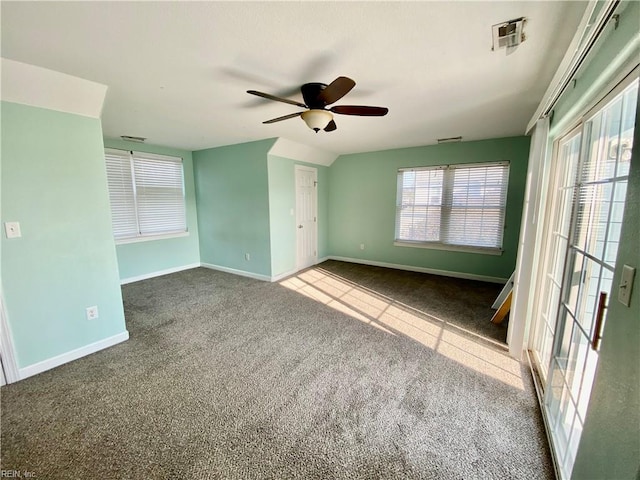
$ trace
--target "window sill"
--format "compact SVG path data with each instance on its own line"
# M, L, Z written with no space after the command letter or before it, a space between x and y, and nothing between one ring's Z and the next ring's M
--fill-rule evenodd
M115 240L116 245L144 242L149 241L170 239L174 238L185 237L189 236L189 232L187 230L186 232L168 233L170 234L154 235L140 236L128 238L118 239Z
M498 256L502 255L503 251L502 249L481 247L467 246L453 245L437 243L401 241L394 241L394 246L431 249L437 250L456 251L461 252L481 254Z

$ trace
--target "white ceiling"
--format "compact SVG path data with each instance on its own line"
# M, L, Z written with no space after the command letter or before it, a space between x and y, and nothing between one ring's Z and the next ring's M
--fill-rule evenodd
M149 143L193 150L280 136L337 154L434 144L437 138L462 136L465 141L523 134L575 31L586 2L111 2L1 2L2 56L108 85L102 118L105 137L126 135L147 137ZM299 107L249 96L246 92L249 88L301 101L298 86L307 82L329 83L341 74L356 80L356 88L335 104L359 104L389 107L389 115L377 118L335 115L338 131L314 133L298 118L263 126L262 121L299 111ZM510 54L491 50L491 25L525 15L527 40Z

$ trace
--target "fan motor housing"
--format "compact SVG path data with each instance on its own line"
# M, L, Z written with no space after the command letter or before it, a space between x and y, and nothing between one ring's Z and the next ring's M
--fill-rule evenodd
M328 86L322 83L313 82L315 83L308 83L301 86L301 91L305 104L311 109L323 109L327 106L323 101L318 98L320 93Z

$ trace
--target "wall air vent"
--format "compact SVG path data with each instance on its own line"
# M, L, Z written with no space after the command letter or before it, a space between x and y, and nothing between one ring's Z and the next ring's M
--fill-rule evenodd
M526 20L524 17L507 21L492 26L492 34L493 40L492 47L492 51L504 48L506 48L508 53L525 40L525 35L523 31L524 24Z
M120 137L122 140L140 143L144 143L146 139L146 138L143 137L129 136L124 135Z
M462 136L459 136L455 137L443 138L437 139L438 144L447 143L454 143L461 142L462 138Z

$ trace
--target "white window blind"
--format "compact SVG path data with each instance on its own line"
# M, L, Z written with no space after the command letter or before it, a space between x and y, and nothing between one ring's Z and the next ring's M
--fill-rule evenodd
M130 153L125 151L113 150L109 150L105 152L107 176L112 218L113 234L116 239L125 238L136 235L138 231L137 225L131 164Z
M150 154L146 153L107 149L105 155L114 236L116 240L122 240L180 233L186 232L186 221L184 195L183 168L181 158Z
M396 226L396 242L438 247L447 246L457 246L500 251L502 247L509 169L508 161L486 164L470 164L404 169L398 171Z

